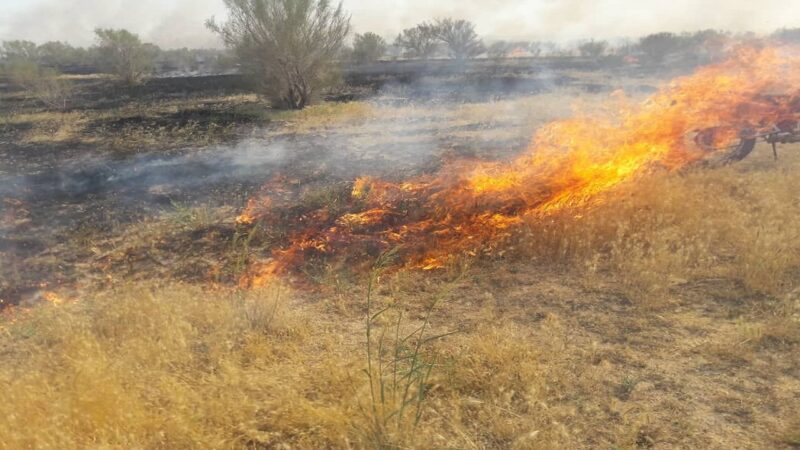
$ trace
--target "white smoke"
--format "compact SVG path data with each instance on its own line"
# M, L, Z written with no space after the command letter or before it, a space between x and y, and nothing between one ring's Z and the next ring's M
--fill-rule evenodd
M800 2L781 0L636 0L401 0L386 1L365 0L344 0L345 8L352 13L354 27L357 32L374 31L391 39L403 29L436 17L456 17L474 21L482 35L489 39L516 39L558 41L569 41L588 38L610 39L628 36L640 36L659 31L681 32L712 28L736 31L770 32L778 28L800 26ZM223 0L3 0L0 4L0 39L27 39L39 42L50 40L66 40L78 45L92 44L94 27L127 28L142 35L145 39L166 48L220 46L219 40L204 27L204 21L212 16L224 16Z
M74 45L87 46L95 42L94 29L98 27L107 28L125 28L137 33L146 41L155 43L164 48L194 47L198 48L221 47L221 42L204 26L205 20L214 15L225 15L222 0L6 0L0 1L0 40L25 39L41 43L50 40L68 41ZM14 6L15 1L25 6ZM7 7L12 13L3 13Z

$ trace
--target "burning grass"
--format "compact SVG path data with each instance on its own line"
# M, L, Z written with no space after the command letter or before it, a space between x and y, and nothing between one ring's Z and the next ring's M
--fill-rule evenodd
M750 290L780 296L796 287L797 269L800 265L799 231L790 218L799 213L798 204L792 200L792 185L800 167L800 157L793 146L776 165L765 147L759 148L759 154L749 163L712 170L700 169L678 175L662 173L622 187L613 193L602 197L599 205L590 209L566 210L544 221L532 220L510 243L521 257L531 256L546 264L561 263L593 273L605 271L615 273L634 298L652 298L666 295L670 288L695 279L720 277L739 280Z
M283 247L275 250L270 261L257 264L249 278L242 279L245 285L260 285L277 276L300 271L306 259L340 254L352 248L381 248L402 247L404 265L428 270L442 268L450 257L464 253L473 255L491 248L526 220L542 220L567 209L597 204L603 195L625 183L661 169L674 172L707 157L703 149L691 141L690 134L722 126L736 132L722 133L717 146L730 145L740 131L762 132L787 119L797 120L797 81L794 77L799 60L779 49L742 49L730 61L699 70L696 74L676 80L637 108L623 104L617 118L579 118L557 121L540 128L527 152L510 163L451 161L436 173L393 183L364 176L355 181L343 215L323 208L289 219L301 223ZM271 222L288 219L280 209L286 189L278 178L265 186L263 197L253 199L237 222L247 224L260 220ZM277 202L274 192L281 193Z

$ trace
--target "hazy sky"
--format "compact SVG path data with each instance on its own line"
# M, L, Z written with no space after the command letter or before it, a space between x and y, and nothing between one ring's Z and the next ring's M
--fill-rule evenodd
M386 1L364 0L344 0L345 7L352 15L352 23L356 32L374 31L391 39L404 28L433 17L451 17L469 19L477 24L479 33L488 39L516 39L566 41L590 38L613 38L642 35L657 31L688 31L710 28L744 31L766 32L783 27L800 27L800 0L398 0ZM0 0L0 40L25 39L41 42L49 40L66 40L78 45L90 45L93 41L93 29L98 26L130 29L162 47L200 47L219 46L219 41L204 28L204 20L212 16L224 17L223 0Z

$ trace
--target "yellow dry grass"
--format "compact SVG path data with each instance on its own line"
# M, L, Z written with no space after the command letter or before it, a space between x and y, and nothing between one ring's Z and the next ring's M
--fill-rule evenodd
M464 276L430 316L432 335L460 331L424 347L424 359L435 363L425 386L419 421L392 417L396 397L377 405L367 375L364 295L358 288L336 286L336 293L310 294L272 288L254 293L185 285L126 285L55 305L43 305L4 321L0 330L0 448L615 448L787 448L798 443L800 315L800 229L795 222L800 210L795 184L800 168L799 146L786 146L777 164L763 146L746 162L729 167L654 174L623 185L588 208L533 220ZM545 97L451 108L431 130L446 134L448 127L481 124L497 134L528 135L527 123L569 114L569 101ZM398 118L418 120L439 111L354 104L324 106L285 118L298 132L344 129L348 133L367 133ZM388 306L397 314L375 324L377 335L390 336L400 311L406 333L425 320L425 307L446 277L403 272L381 278L376 308ZM139 227L139 241L165 239L173 228L191 229L220 219L189 209L168 228L155 224Z
M292 111L274 112L273 119L285 122L284 127L290 131L299 132L308 132L328 128L356 124L376 116L376 112L371 104L364 102L354 102L332 103L326 102L310 106L300 111Z
M543 220L533 219L518 243L521 254L549 263L560 262L592 272L611 271L635 297L653 299L673 286L703 278L722 277L739 280L750 290L776 296L783 295L797 286L797 269L800 265L800 230L793 218L800 214L800 204L792 187L800 170L800 157L795 146L785 146L782 158L775 163L766 146L760 146L750 160L736 165L714 169L692 169L680 174L661 173L634 180L597 200L596 205L587 210L571 211Z
M372 418L359 329L346 319L335 325L280 295L278 288L257 292L215 292L182 285L163 288L131 286L89 298L36 308L2 329L3 364L0 374L4 387L0 404L0 448L249 448L281 445L303 448L346 447L371 447L378 444L424 447L433 442L476 445L475 428L498 427L481 431L490 442L506 442L528 425L513 424L503 411L516 389L536 397L536 360L534 350L524 342L522 331L515 327L483 328L447 347L444 359L452 369L436 376L436 400L427 423L414 431L408 422L391 423L380 437L369 431ZM475 419L450 416L451 407L467 412L485 401L494 405Z
M15 142L32 145L63 144L105 145L115 149L148 148L169 143L176 146L187 145L206 145L218 142L233 135L237 129L229 120L238 118L266 122L270 120L269 110L260 103L256 95L228 95L213 97L199 97L152 101L134 100L117 107L106 109L83 109L76 111L39 110L24 112L6 112L2 117L6 126L20 128L15 137ZM211 114L211 119L179 121L181 114L191 114L197 111ZM219 114L219 121L213 118L214 113Z

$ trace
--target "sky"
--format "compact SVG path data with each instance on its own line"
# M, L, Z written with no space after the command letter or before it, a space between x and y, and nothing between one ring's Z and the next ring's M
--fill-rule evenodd
M476 24L478 32L487 40L511 39L568 42L592 38L609 39L636 37L659 31L683 32L709 28L764 33L785 27L800 27L800 0L463 0L343 0L344 6L352 15L352 24L355 32L373 31L390 39L403 29L436 17L449 17L471 20ZM220 47L220 41L204 27L204 22L210 17L225 18L223 0L0 0L0 40L25 39L40 43L51 40L60 40L83 46L92 45L94 27L125 28L137 33L145 40L166 48L191 47Z

